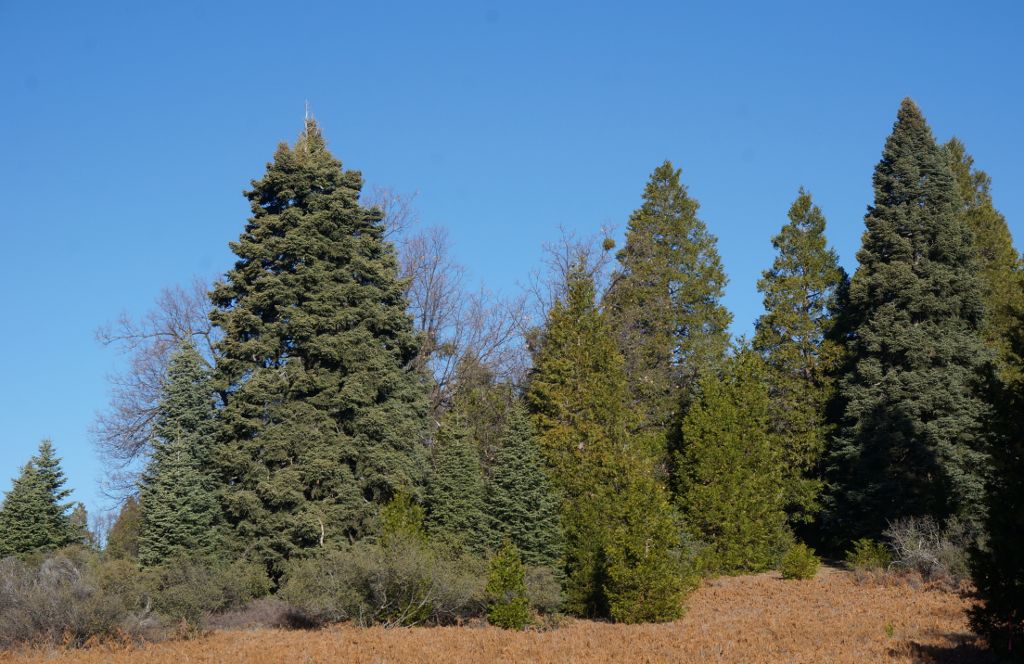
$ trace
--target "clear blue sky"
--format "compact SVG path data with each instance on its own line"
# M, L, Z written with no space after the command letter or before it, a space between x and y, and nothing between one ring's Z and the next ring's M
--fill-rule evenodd
M714 234L731 280L725 301L735 314L734 332L747 332L762 309L754 282L773 257L770 243L800 185L808 187L828 216L830 237L848 269L854 264L872 172L902 96L917 100L941 141L956 133L992 177L995 200L1018 238L1024 237L1024 132L1021 128L1024 5L1014 2L532 3L248 2L0 2L0 209L5 275L0 281L0 347L5 348L0 394L0 492L43 437L53 437L77 497L96 509L101 471L87 429L108 398L105 379L124 359L94 342L94 329L122 312L146 311L161 287L225 271L233 261L226 244L242 231L248 208L240 192L259 174L279 141L296 138L308 98L337 156L373 183L421 193L417 205L425 223L449 226L458 258L491 287L510 293L538 261L542 242L556 237L559 224L588 234L604 224L623 226L653 168L667 157L676 163Z

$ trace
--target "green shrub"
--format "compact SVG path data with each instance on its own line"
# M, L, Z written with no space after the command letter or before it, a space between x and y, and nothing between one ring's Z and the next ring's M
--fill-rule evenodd
M487 612L490 623L503 628L521 630L532 622L532 618L525 580L525 570L518 549L508 541L491 560L486 591L491 600Z
M852 548L846 552L845 562L849 569L859 571L887 569L893 561L890 549L885 544L866 538L862 538L852 542Z
M816 574L820 564L820 560L815 554L815 550L802 543L797 543L791 547L782 558L780 569L783 579L797 579L804 580L813 578Z
M218 561L201 558L179 557L170 560L160 566L146 571L146 587L152 601L152 608L167 620L177 622L184 620L191 625L198 625L203 616L239 607L252 599L266 595L270 590L270 581L263 567L246 561Z
M526 567L525 578L526 593L531 605L536 612L543 614L551 614L559 610L562 604L562 585L554 569L546 566Z
M447 624L460 618L481 614L484 604L485 561L467 556L454 556L448 551L434 548L416 538L395 537L387 546L361 541L343 550L329 551L315 558L293 562L287 570L279 597L316 620L324 622L352 621L360 625L407 626L423 624Z

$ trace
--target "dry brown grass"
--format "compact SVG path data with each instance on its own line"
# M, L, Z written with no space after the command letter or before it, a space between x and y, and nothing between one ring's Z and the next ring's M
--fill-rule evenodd
M605 663L634 662L930 662L990 662L969 636L965 612L971 602L957 594L905 585L858 582L852 574L824 568L817 578L807 581L783 581L775 574L720 579L706 582L689 600L687 616L670 624L629 626L572 620L558 630L518 633L487 627L420 628L387 630L340 626L321 631L223 631L192 641L156 644L133 650L100 647L77 651L32 651L0 656L2 662L71 662L83 664L142 662L158 664L242 661L247 662L337 662L375 664L398 662L448 663L535 662Z

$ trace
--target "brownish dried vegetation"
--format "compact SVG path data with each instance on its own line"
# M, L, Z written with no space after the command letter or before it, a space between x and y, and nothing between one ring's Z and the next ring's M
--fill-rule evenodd
M426 662L430 663L553 662L588 664L630 662L938 662L992 662L970 635L965 614L972 601L959 594L905 584L857 580L853 574L826 568L809 581L782 581L776 573L710 580L689 598L686 616L668 624L627 626L585 621L567 621L564 626L549 631L511 632L491 627L459 627L392 629L340 626L320 631L289 631L283 630L221 631L193 641L168 642L130 649L100 646L78 651L28 651L0 656L2 662L73 662L83 664L214 662L327 662L368 663Z

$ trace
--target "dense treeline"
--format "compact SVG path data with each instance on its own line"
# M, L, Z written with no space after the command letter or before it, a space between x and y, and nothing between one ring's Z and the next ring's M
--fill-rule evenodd
M551 274L534 288L544 311L531 322L524 302L495 302L461 292L441 233L409 235L409 202L385 195L368 204L360 173L343 169L311 119L293 147L283 143L247 195L253 211L233 249L238 260L210 292L207 323L190 307L167 307L180 316L140 361L139 384L153 388L152 367L161 367L160 380L145 399L122 400L99 428L104 449L144 467L107 538L104 556L159 575L189 556L212 569L235 560L256 566L276 594L322 617L399 624L451 619L477 601L496 624L521 628L539 609L636 623L675 619L698 576L786 568L814 570L817 564L800 539L831 552L872 553L897 523L926 523L964 533L982 603L973 620L995 647L1024 651L1024 562L1015 541L1024 513L1021 402L1024 397L1024 270L1004 219L993 205L989 180L956 138L939 145L914 102L904 100L878 163L856 271L848 277L826 239L826 215L801 188L773 242L777 255L758 283L765 305L751 341L729 339L732 315L720 302L728 279L711 233L672 162L657 165L628 224L623 248L569 241L552 251ZM90 544L81 507L73 513L53 449L45 442L7 494L0 515L0 553L24 555Z

